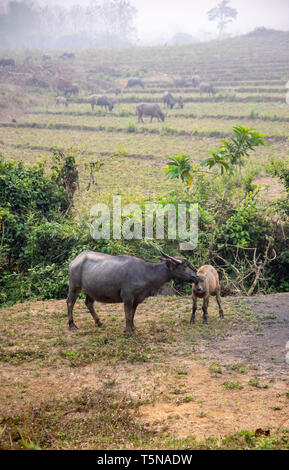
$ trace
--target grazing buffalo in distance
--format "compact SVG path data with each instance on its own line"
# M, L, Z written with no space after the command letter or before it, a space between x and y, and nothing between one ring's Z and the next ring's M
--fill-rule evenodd
M72 86L73 86L73 84L70 80L65 78L59 77L56 81L55 86L57 90L64 92L64 91Z
M62 105L68 107L69 103L67 98L62 96L57 96L55 99L55 104L58 105Z
M178 104L179 108L181 108L181 110L184 106L184 103L182 98L180 95L178 98L174 98L172 94L168 92L165 92L163 95L163 101L166 106L171 109L173 108L175 104Z
M66 87L63 91L64 91L64 95L67 96L78 95L79 91L79 88L77 84L73 84L73 82L71 85Z
M42 56L42 60L45 61L52 59L51 58L51 56L46 54L43 54Z
M64 59L68 59L75 58L75 54L73 53L68 53L67 52L63 53L63 54L59 56L59 58Z
M138 116L138 122L144 122L143 120L143 116L150 116L151 118L150 123L154 117L158 119L158 121L163 121L165 120L165 116L158 104L139 103L136 107L136 112Z
M214 96L216 92L212 84L204 82L202 82L199 86L200 92L200 96L202 96L202 93L207 93L209 97L210 96Z
M130 336L135 330L134 317L137 306L148 297L153 294L163 285L172 279L187 283L198 282L198 277L185 261L170 256L162 253L161 262L149 262L137 257L128 255L111 255L87 250L78 255L69 265L69 289L67 303L69 329L73 330L77 328L73 320L73 308L79 294L82 290L86 295L85 303L97 326L103 325L93 307L94 301L105 303L124 303L125 321L126 319L125 333Z
M203 323L208 323L207 316L208 312L207 312L209 301L210 295L216 295L216 299L219 307L219 314L220 318L224 318L223 310L221 306L220 289L219 277L217 271L213 266L209 265L204 265L198 269L197 273L198 279L197 283L193 284L192 289L193 305L192 314L191 318L190 323L194 323L195 319L195 313L197 309L197 298L203 298L203 304L202 308L203 312Z
M175 87L187 87L188 85L188 83L186 79L182 78L174 78L173 80Z
M195 88L199 87L200 81L199 77L197 76L193 76L192 79L192 86Z
M113 102L103 95L91 95L91 96L87 98L87 102L89 102L93 112L94 110L95 105L97 105L105 108L105 111L112 111L112 110L114 106Z
M130 77L132 78L129 78L125 87L126 88L137 86L144 88L144 84L142 80L140 78L134 77Z
M0 59L0 66L15 66L15 60L13 59Z

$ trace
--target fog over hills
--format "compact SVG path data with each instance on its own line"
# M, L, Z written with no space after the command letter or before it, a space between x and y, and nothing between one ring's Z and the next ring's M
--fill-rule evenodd
M215 39L220 37L218 29L218 21L209 21L208 11L220 4L222 0L145 0L65 0L60 3L55 0L1 0L0 4L2 20L0 26L0 44L1 48L22 46L47 47L84 47L117 46L132 44L152 45L157 44L178 44ZM228 7L237 10L236 18L230 19L225 25L222 36L230 36L243 34L260 27L265 27L269 29L289 30L289 0L253 0L232 0L226 2Z

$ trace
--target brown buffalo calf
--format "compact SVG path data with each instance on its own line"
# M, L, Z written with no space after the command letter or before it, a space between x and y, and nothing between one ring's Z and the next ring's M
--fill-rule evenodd
M192 294L193 302L192 315L189 323L194 323L195 319L195 313L197 309L197 298L203 298L203 304L202 308L203 312L203 323L208 323L207 314L208 314L207 309L208 309L209 299L210 295L216 295L216 299L219 307L219 312L220 318L224 318L223 310L221 306L220 300L220 286L218 274L216 270L213 266L209 265L204 265L198 269L197 274L199 281L192 285Z

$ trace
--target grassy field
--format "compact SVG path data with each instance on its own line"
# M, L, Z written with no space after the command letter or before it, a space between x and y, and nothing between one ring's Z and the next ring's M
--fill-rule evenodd
M4 119L0 123L0 148L6 157L32 163L44 156L49 159L54 148L66 149L72 147L79 152L77 160L80 165L85 157L89 161L98 159L104 163L99 175L99 185L91 190L92 194L85 194L86 204L81 203L81 210L88 212L91 200L106 199L117 181L117 192L126 199L136 201L151 197L153 193L166 194L172 186L163 173L168 156L183 153L190 155L193 161L200 162L208 156L207 150L215 148L221 139L230 135L234 125L246 125L266 134L271 147L261 149L250 158L257 176L266 176L266 164L274 157L288 157L288 137L289 107L285 100L287 91L285 86L289 76L289 69L287 57L287 34L276 32L193 46L162 48L145 48L103 52L99 51L88 51L78 52L73 63L68 61L60 63L56 56L52 61L64 76L79 84L81 93L66 109L54 105L55 92L45 89L23 86L16 81L13 86L3 76L3 85L9 87L12 99L25 102L22 108L25 112L17 116L17 124ZM182 95L185 103L184 109L166 110L167 115L164 123L145 119L144 123L137 123L135 107L139 101L157 102L163 107L161 101L164 90L170 90L175 96ZM125 86L127 77L138 73L145 83L145 88L124 89L111 113L102 112L97 106L93 113L89 104L79 102L92 93L105 93L108 97L115 99L112 89ZM189 82L191 75L199 75L201 80L214 82L217 92L214 98L200 97L199 90L190 87L176 89L173 83L173 76L184 76ZM34 65L42 64L40 55L34 54ZM85 186L85 174L81 172L81 184ZM133 189L129 195L127 188ZM48 84L53 80L46 78Z
M121 307L99 305L99 313L107 328L95 328L82 300L77 303L74 316L79 329L71 335L66 326L65 301L30 302L1 310L1 433L0 442L2 448L81 449L187 449L288 448L289 441L288 418L288 380L284 381L273 371L264 374L262 354L239 360L223 341L246 334L262 335L264 317L254 314L244 299L224 299L225 321L218 319L216 304L213 300L209 315L209 325L204 326L198 312L196 324L192 327L188 323L191 307L190 298L149 298L140 308L136 319L138 331L133 338L123 337L124 317ZM257 428L270 429L270 436L254 434Z
M200 315L194 327L189 325L191 298L186 297L152 297L139 307L137 318L138 331L133 338L124 338L122 306L97 306L108 328L95 329L81 299L76 305L75 319L80 329L72 333L67 330L65 300L30 302L2 308L0 314L0 417L0 447L6 449L38 448L46 449L289 449L288 395L289 391L288 376L277 373L273 364L264 372L261 355L256 355L242 360L236 357L233 347L227 351L222 341L240 335L263 335L263 317L255 313L243 298L224 298L225 321L219 320L214 299L209 310L209 326L202 325ZM121 195L124 202L138 202L163 196L182 185L179 181L168 179L164 171L169 156L185 153L195 162L202 162L223 138L231 135L233 126L246 125L266 134L270 146L262 147L250 156L247 166L259 184L269 186L266 198L271 199L280 196L281 188L268 174L267 164L273 159L289 157L289 106L285 101L289 76L288 33L269 32L190 46L77 51L74 61L61 62L53 52L51 64L54 75L47 72L41 61L42 51L31 52L33 75L47 82L47 88L26 85L22 74L25 52L14 52L19 76L0 71L0 151L7 159L24 160L29 166L43 159L49 172L54 149L74 149L79 170L80 188L75 197L75 214L87 214L95 201L111 201L112 195ZM184 97L184 109L166 110L166 121L137 123L136 103L143 101L160 103L165 90ZM91 93L103 93L115 100L113 89L124 86L128 76L142 76L146 89L123 90L112 112L105 112L97 108L93 113L89 104L81 102ZM56 72L80 85L80 93L66 109L54 104L56 93L51 87ZM190 80L191 75L199 75L202 81L211 81L218 91L214 97L200 97L198 90L191 87L175 89L173 76L182 76ZM98 183L87 190L87 175L84 164L96 160L104 163L96 177ZM269 304L267 314L275 315ZM265 432L254 433L259 428Z

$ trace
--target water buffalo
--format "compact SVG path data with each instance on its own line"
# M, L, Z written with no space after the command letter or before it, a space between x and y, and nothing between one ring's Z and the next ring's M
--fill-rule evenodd
M61 96L57 96L55 99L55 104L58 105L62 105L68 107L69 103L68 99L65 97Z
M73 83L72 84L64 88L64 94L65 96L78 95L79 91L79 88L77 84Z
M165 120L165 116L158 104L139 103L136 107L136 112L138 116L138 122L144 122L143 120L143 116L150 116L151 118L150 122L152 122L152 120L155 116L159 121L163 121Z
M142 80L140 78L134 77L130 77L132 78L129 78L125 87L126 88L137 86L144 88L144 84Z
M69 79L68 79L60 77L59 76L56 80L55 84L55 88L63 92L67 89L74 85L73 84Z
M135 331L134 317L137 306L167 282L173 279L183 282L198 282L197 276L185 261L170 256L162 253L161 262L149 262L137 257L128 255L110 255L103 253L86 250L77 256L69 265L69 289L67 302L69 330L77 329L73 319L73 308L80 292L84 291L86 298L85 303L95 322L95 326L102 326L101 322L93 307L94 301L105 303L124 303L125 321L126 319L125 333L129 335Z
M216 295L216 299L219 307L219 314L220 318L224 318L223 310L221 306L220 289L220 285L218 273L214 267L210 265L204 265L198 269L197 274L198 278L198 282L193 285L192 288L193 305L191 318L190 323L194 323L195 319L195 313L197 309L197 298L203 298L203 304L202 308L203 312L203 322L207 323L207 312L209 301L210 295Z
M187 79L181 78L173 78L174 85L177 87L187 87L188 85L187 81L185 80Z
M75 58L75 54L73 53L68 53L67 52L63 53L63 54L59 56L59 58L64 59L70 59Z
M202 96L202 93L207 93L209 97L210 96L214 96L214 95L216 92L212 84L204 82L202 82L199 86L200 92L200 96Z
M192 86L195 88L199 87L200 81L199 77L197 76L193 76L192 79Z
M15 66L15 60L13 59L0 59L0 66Z
M112 110L114 106L113 102L103 95L92 95L87 98L87 103L88 101L91 105L92 111L94 111L95 104L105 108L105 111L112 111Z
M181 96L177 97L179 98L174 98L172 94L168 92L166 92L163 94L163 98L162 98L164 103L168 108L172 109L177 102L178 105L180 109L181 107L181 110L184 106L183 100Z

